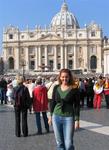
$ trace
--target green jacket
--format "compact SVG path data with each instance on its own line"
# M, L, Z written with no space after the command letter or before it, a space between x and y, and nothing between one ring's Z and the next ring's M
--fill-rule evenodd
M80 101L79 92L78 88L73 89L73 88L70 90L64 99L61 99L61 97L57 89L59 85L56 85L54 88L52 97L52 101L49 103L51 103L50 106L50 112L53 113L54 113L54 110L57 104L60 104L61 108L60 106L61 112L65 113L69 112L68 113L75 117L75 120L79 120L80 112Z

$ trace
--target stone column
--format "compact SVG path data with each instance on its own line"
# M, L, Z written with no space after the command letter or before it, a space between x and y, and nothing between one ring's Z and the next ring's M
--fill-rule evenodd
M61 69L65 68L64 67L64 49L62 44L61 49Z
M45 66L48 66L48 57L47 46L45 46Z
M55 45L54 48L54 70L57 70L57 50Z
M82 58L84 62L83 67L83 69L87 69L88 70L89 63L88 62L88 47L86 46L85 45L82 49L83 54L83 58Z
M65 45L64 49L65 47L65 68L68 68L68 55L67 50L67 46Z
M73 68L76 69L77 69L77 56L76 49L77 51L76 46L75 44L74 47L74 62L73 60L74 64Z
M109 64L108 66L109 62L108 59L109 61L109 50L106 51L105 49L104 54L104 76L107 74L109 74Z
M98 73L102 73L102 67L101 65L102 63L101 57L102 58L101 50L102 52L101 47L100 45L97 45L97 67L96 72Z
M107 75L107 58L105 50L104 53L104 77L105 75L106 73Z
M7 61L7 55L8 49L9 48L3 47L3 57L4 61Z
M4 70L7 71L8 67L8 63L7 65L8 61L7 54L8 50L7 47L3 47L3 52L4 50L3 56L4 66ZM14 69L16 69L15 66ZM14 60L15 60L15 59L14 58Z
M41 58L41 46L39 46L38 49L38 59L39 57L38 62L38 66L42 66L40 65L42 65ZM39 71L40 70L42 69L39 67Z
M35 70L38 70L38 47L35 47Z
M19 70L20 63L19 58L19 47L16 47L15 50L15 70Z
M25 49L25 67L28 72L29 70L29 50L27 46Z

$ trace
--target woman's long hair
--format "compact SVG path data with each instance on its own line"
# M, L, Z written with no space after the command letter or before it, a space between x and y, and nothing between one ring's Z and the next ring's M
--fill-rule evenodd
M68 69L61 69L59 74L58 79L59 84L62 84L62 81L60 79L61 74L63 73L67 73L69 76L69 78L68 85L72 85L73 81L73 76L70 70Z

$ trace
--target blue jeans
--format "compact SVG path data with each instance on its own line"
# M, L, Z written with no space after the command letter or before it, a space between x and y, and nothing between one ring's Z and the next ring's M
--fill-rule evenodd
M57 150L74 150L73 140L74 130L74 118L72 117L64 117L53 114L52 120L54 132L57 145Z
M36 112L36 122L37 128L39 133L42 133L41 118L40 114L41 112L40 112ZM43 119L44 121L45 128L48 133L49 131L49 126L48 122L47 113L46 112L42 112Z

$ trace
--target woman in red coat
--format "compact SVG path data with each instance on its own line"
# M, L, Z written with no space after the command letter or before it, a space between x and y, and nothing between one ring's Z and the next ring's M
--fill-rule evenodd
M36 80L36 84L37 84L33 91L33 110L35 111L36 117L36 123L38 131L37 133L38 135L42 134L42 130L41 121L40 112L42 112L43 120L44 120L45 128L47 133L49 132L49 128L47 115L46 111L48 110L48 103L47 92L47 88L43 85L42 84L42 80L43 79L39 78Z

